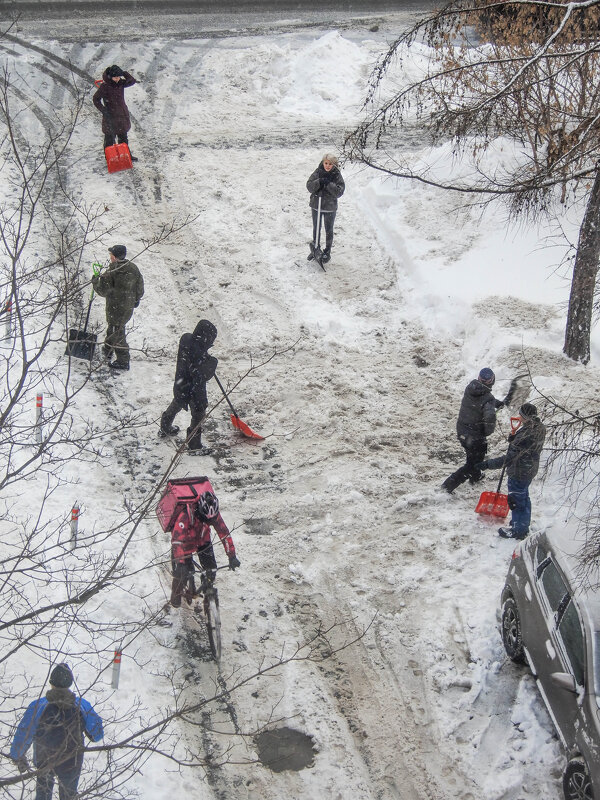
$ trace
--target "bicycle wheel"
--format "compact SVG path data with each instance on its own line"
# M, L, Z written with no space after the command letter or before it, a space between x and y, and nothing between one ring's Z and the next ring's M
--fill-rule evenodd
M211 651L216 661L219 662L221 657L221 626L220 615L216 591L205 594L204 604L204 608L206 619L206 623Z

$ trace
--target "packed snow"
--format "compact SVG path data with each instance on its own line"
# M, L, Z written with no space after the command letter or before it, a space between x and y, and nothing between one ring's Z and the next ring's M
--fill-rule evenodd
M249 36L197 37L102 38L90 22L85 42L67 41L54 28L29 40L27 23L0 53L17 87L28 87L37 111L68 104L72 95L51 74L68 74L56 57L70 61L94 79L115 62L140 79L125 95L134 121L129 144L139 159L132 171L107 175L98 115L90 100L70 150L67 188L77 199L107 207L103 240L84 254L85 264L106 260L108 245L123 242L144 276L147 292L129 327L132 371L115 377L100 369L75 403L78 416L104 422L132 412L141 422L104 439L98 462L65 469L46 513L61 518L79 500L82 532L123 518L124 506L139 508L176 455L174 442L157 438L159 416L170 401L178 338L204 316L216 324L220 379L229 387L257 364L230 397L242 419L267 438L261 442L244 439L233 429L217 385L209 384L210 413L204 437L213 454L199 459L183 454L173 475L209 475L243 564L239 571L218 573L224 645L220 670L211 659L204 633L188 609L169 609L168 538L151 512L136 531L126 556L129 576L90 602L89 614L101 627L95 635L97 658L78 659L81 642L65 636L48 644L71 664L81 690L104 718L107 744L164 713L180 690L185 698L226 693L206 710L204 732L182 721L173 724L180 748L211 756L207 770L182 768L153 755L127 785L128 795L157 800L192 792L200 798L375 800L445 798L468 800L557 800L564 757L531 673L507 660L497 628L498 601L514 544L497 537L496 524L473 513L479 493L496 485L461 486L451 497L439 490L443 480L463 460L454 425L464 386L486 365L496 370L496 395L502 397L515 373L530 370L535 386L560 398L594 396L600 345L596 334L589 367L572 363L561 354L569 286L567 246L555 236L558 223L575 242L581 206L543 224L510 226L503 206L461 207L460 198L429 187L386 179L357 164L341 165L347 189L339 203L333 252L326 273L306 258L312 229L305 181L326 152L339 152L344 133L358 120L370 69L402 20L390 13L374 32L369 18L337 29L301 26ZM300 771L273 772L259 763L251 734L278 721L314 739L314 765ZM233 685L334 623L333 645L357 640L322 663L292 662L227 694ZM559 483L533 482L534 528L565 524L572 511ZM19 676L33 676L32 692L41 692L49 663L31 651ZM160 245L144 250L160 226L190 215L194 220ZM489 450L501 454L510 425L503 410ZM124 644L119 689L110 687L112 650ZM155 623L134 634L125 625L145 610ZM131 530L122 530L106 541L104 555L116 553ZM41 135L35 115L19 120L24 136ZM97 298L91 322L102 338L105 310ZM6 750L20 707L3 716ZM397 148L423 158L419 142L408 136ZM101 758L87 756L82 786ZM65 343L57 341L53 355L60 358ZM217 542L217 560L227 563Z

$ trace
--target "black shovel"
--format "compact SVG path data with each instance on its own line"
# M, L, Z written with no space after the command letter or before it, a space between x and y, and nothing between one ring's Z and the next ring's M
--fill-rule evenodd
M312 258L319 264L324 271L326 271L322 262L323 256L323 251L321 250L320 243L322 221L321 206L322 199L319 195L318 204L318 216L317 231L315 241L310 243L310 250Z
M65 355L86 360L91 361L93 357L97 341L97 335L87 331L90 316L91 308L94 297L94 291L92 290L84 326L83 330L70 328L69 333L68 341L66 346Z

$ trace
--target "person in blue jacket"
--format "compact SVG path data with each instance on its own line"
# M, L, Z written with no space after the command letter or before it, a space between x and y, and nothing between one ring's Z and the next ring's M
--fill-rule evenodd
M18 726L10 750L10 757L15 761L20 772L25 774L30 768L25 755L33 743L33 762L37 773L35 800L51 800L55 777L58 781L60 800L75 800L83 762L84 736L97 743L103 736L102 720L87 700L78 697L69 689L74 679L68 664L62 663L54 667L49 678L50 688L45 697L37 699L30 704Z

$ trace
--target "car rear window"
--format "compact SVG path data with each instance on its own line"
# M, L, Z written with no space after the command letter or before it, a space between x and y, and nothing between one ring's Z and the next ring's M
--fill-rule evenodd
M558 629L564 644L565 650L570 662L575 679L580 686L584 686L584 664L585 660L584 649L584 640L580 622L575 606L573 602L569 602L563 614L559 624Z
M540 577L543 588L552 612L556 613L563 599L568 593L567 588L555 565L552 561L548 561L544 567Z

